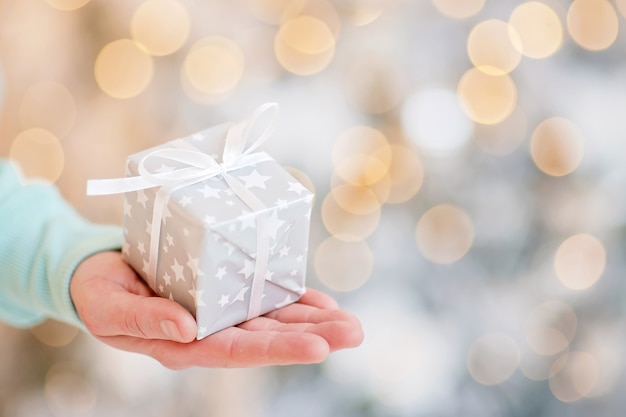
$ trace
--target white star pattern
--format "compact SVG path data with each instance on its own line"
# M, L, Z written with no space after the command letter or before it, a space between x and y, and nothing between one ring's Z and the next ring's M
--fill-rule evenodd
M146 203L149 199L148 198L143 190L139 190L138 192L137 190L137 202L143 206L145 210L146 206Z
M285 245L279 251L280 257L288 256L289 252L291 248Z
M301 255L299 255L296 257L296 261L299 263L301 263L304 259L305 258Z
M145 232L149 235L151 235L152 231L152 223L147 220L146 221L146 228Z
M234 205L234 201L230 200L226 200L228 201L225 201L225 204L228 206L232 206Z
M167 286L171 286L171 277L167 272L163 275L163 279L165 283Z
M159 291L162 295L164 291L164 288L162 284L160 285L159 286Z
M222 309L223 307L230 303L229 297L230 299L229 295L225 294L222 294L220 299L218 302L218 303Z
M196 278L199 276L203 276L204 275L203 271L199 268L199 259L197 258L193 258L189 252L187 252L188 260L186 264L190 269L191 269L193 277Z
M124 202L123 206L124 216L130 218L132 218L132 205L128 203L127 199L125 199Z
M237 272L244 275L246 280L250 278L254 271L254 263L251 261L245 258L244 263L244 267L239 271Z
M205 335L208 331L207 327L205 326L200 326L198 329L198 333L201 337Z
M213 216L206 215L203 219L204 223L209 224L207 225L214 224L216 222L216 218Z
M244 301L245 299L245 295L249 289L251 287L243 287L237 294L231 303L232 304L233 304L238 301Z
M167 232L166 239L167 243L169 246L173 246L174 245L174 241L172 236L168 233Z
M186 195L184 195L179 201L179 203L183 208L192 203L192 199L190 196Z
M294 277L298 274L298 270L296 269L292 269L290 273L290 276Z
M219 198L219 194L220 190L211 187L207 184L205 184L203 188L198 190L197 191L201 193L205 199L213 197L214 198Z
M173 216L171 214L171 213L169 210L168 205L166 205L163 210L162 217L162 223L164 224L166 223L168 218Z
M185 281L184 272L184 266L179 264L178 263L176 259L174 259L174 263L171 267L171 268L175 275L176 281L176 282L181 281Z
M274 204L278 207L277 208L280 210L287 208L288 202L287 200L279 199L278 198Z
M262 189L266 189L265 182L272 178L269 176L265 176L261 175L256 169L249 175L245 176L242 176L239 178L245 182L245 187L248 188L257 187Z
M168 253L169 251L169 250L167 245L163 245L162 250L164 253Z
M272 280L274 273L275 272L271 271L267 270L264 279L268 281L272 281Z
M142 270L148 277L149 269L149 265L147 261L146 260L142 260L143 264Z
M220 280L222 280L223 277L227 275L226 267L219 267L215 276L217 278Z
M287 190L288 191L297 193L299 196L304 191L308 191L301 183L297 182L288 182L289 186Z
M139 252L140 252L142 256L146 254L145 246L144 242L138 242L137 248Z
M202 141L204 139L204 135L200 133L196 133L192 135L191 134L191 139L195 141Z

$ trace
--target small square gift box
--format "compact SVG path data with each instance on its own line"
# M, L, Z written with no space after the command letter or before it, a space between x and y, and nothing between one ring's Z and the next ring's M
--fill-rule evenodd
M272 102L260 107L249 119L239 123L222 124L181 139L177 139L132 155L127 159L127 178L89 181L87 194L92 195L125 193L123 257L141 276L157 294L175 301L183 306L195 316L198 326L198 339L297 301L305 291L305 278L310 218L313 195L266 153L256 151L271 134L277 118L278 106ZM268 126L253 138L253 129L268 116L272 116Z

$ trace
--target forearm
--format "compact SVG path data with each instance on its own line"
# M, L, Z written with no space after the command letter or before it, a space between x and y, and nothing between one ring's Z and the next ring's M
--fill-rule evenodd
M121 246L122 234L119 227L95 225L84 220L59 194L55 187L41 184L22 186L14 169L7 164L0 162L0 319L16 326L29 326L50 317L76 325L81 325L69 295L69 283L73 272L81 261L92 254L105 250L116 249Z

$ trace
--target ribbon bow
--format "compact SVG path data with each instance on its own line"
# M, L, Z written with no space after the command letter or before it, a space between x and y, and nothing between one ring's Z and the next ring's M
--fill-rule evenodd
M170 143L177 148L158 149L151 152L142 158L138 166L139 176L122 178L89 180L87 184L87 195L101 195L131 192L160 186L155 198L152 218L147 277L151 288L156 291L156 286L159 246L163 214L171 194L178 190L220 175L240 199L253 211L258 212L266 208L264 204L230 172L271 159L267 154L260 152L254 153L272 134L276 125L279 107L277 103L266 103L258 108L249 119L233 124L227 131L221 162L216 161L213 157L196 149L188 143L179 139ZM257 217L257 252L247 319L258 316L261 308L261 301L269 257L268 217L260 213ZM165 159L177 162L184 166L167 172L151 171L148 167L148 162L155 158ZM256 122L267 111L273 111L271 120L256 140L246 148L246 144Z

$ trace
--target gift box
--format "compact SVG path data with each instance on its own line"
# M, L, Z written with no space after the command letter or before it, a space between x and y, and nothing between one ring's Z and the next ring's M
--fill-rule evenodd
M174 140L129 156L127 162L127 179L102 180L89 183L88 194L125 192L123 257L141 276L156 294L178 302L195 316L198 326L198 339L297 301L305 291L305 278L310 218L313 194L268 155L257 150L270 135L277 117L277 104L266 104L256 111L251 118L239 123L225 123L184 138ZM272 117L265 129L258 134L254 133L270 112Z

